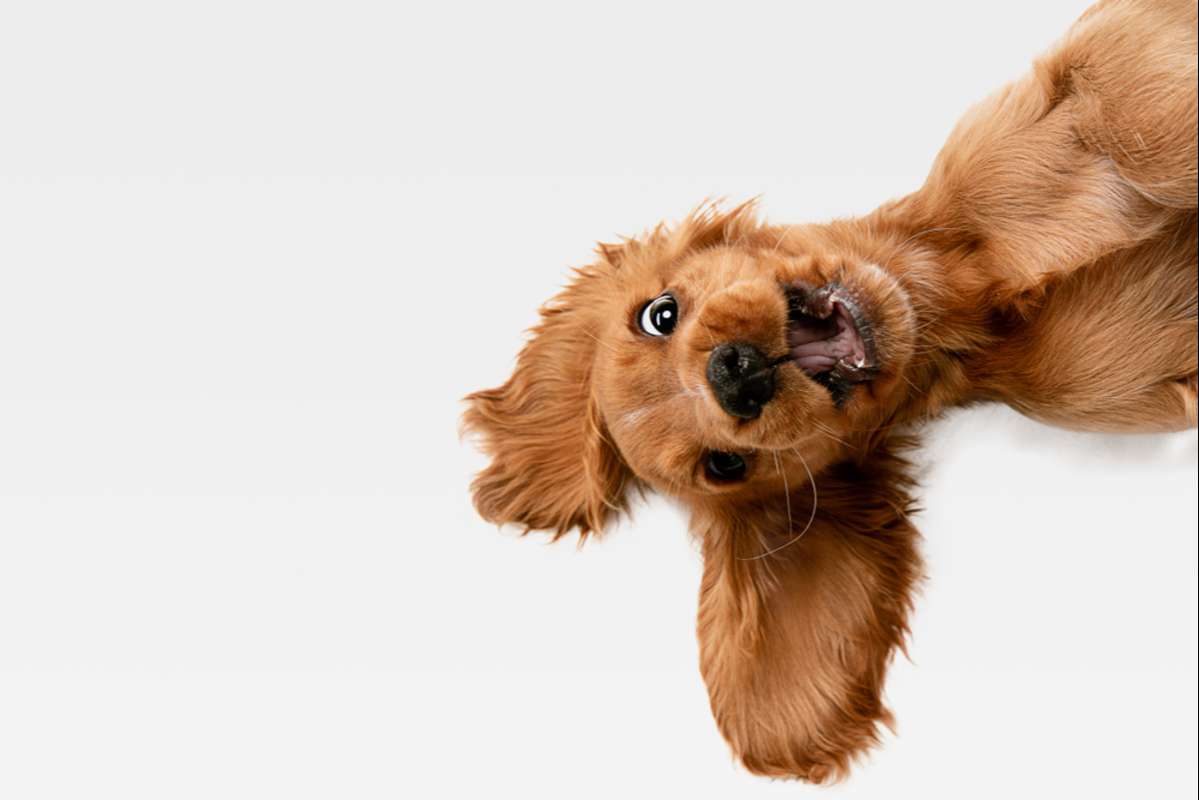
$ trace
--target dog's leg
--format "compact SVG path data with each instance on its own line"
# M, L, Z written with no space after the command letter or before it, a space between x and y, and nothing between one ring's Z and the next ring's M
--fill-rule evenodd
M1098 4L1080 19L1055 50L1036 64L1032 74L1000 91L964 117L942 150L923 189L900 203L922 229L941 231L971 283L988 285L998 302L1041 289L1049 277L1064 275L1109 253L1152 239L1167 225L1196 208L1199 187L1197 107L1196 4L1191 0L1119 0Z
M1083 403L1077 398L1054 401L1047 398L1042 402L1012 402L1013 406L1032 417L1056 426L1080 430L1119 433L1148 433L1177 431L1195 427L1197 423L1195 375L1185 378L1166 381L1145 388L1134 394L1127 394L1114 400L1096 394Z
M1067 428L1112 431L1166 431L1195 426L1195 375L1199 362L1197 294L1199 290L1199 232L1194 215L1154 241L1101 259L1048 286L1034 318L983 355L975 382L988 397L1006 402L1029 416Z

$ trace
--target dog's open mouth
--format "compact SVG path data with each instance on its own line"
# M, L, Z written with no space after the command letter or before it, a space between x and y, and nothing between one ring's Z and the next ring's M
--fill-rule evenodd
M877 375L879 368L871 323L848 290L835 282L818 288L797 284L785 287L788 304L788 321L787 340L790 353L788 359L819 383L827 387L838 404L842 403L854 385L868 381Z

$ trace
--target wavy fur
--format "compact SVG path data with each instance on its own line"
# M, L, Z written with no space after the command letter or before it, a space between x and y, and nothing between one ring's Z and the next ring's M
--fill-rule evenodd
M969 111L953 132L921 189L860 218L815 225L768 226L749 203L728 211L705 205L679 224L597 249L597 261L546 307L507 384L470 395L464 421L493 460L472 485L476 507L486 519L564 534L596 532L625 507L629 487L644 486L675 496L689 508L705 561L699 608L701 667L717 723L736 755L755 773L820 782L842 777L891 719L881 699L887 665L903 643L920 568L902 431L953 406L999 401L1054 425L1102 431L1172 431L1196 425L1197 188L1196 4L1187 0L1108 0L1091 8L1031 73ZM789 287L836 285L868 316L880 364L870 380L836 398L788 360ZM773 396L756 419L734 419L715 400L703 372L718 344L744 342L775 358ZM669 337L647 337L636 325L643 304L669 290L678 302L678 323ZM746 475L737 481L716 480L703 466L713 451L742 454Z

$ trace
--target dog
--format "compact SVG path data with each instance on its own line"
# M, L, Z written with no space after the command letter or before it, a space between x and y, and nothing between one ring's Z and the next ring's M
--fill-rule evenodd
M1171 431L1196 426L1197 224L1196 4L1191 0L1106 0L1089 9L1033 71L972 109L954 129L922 188L863 217L822 224L770 225L747 203L727 210L707 203L682 221L597 250L595 262L578 270L569 286L545 305L510 379L500 387L470 394L463 420L492 460L472 483L474 504L487 520L562 534L600 532L640 488L666 493L685 504L704 559L698 625L702 669L715 720L735 754L752 773L818 782L840 779L892 720L880 696L888 663L905 641L913 595L922 575L907 452L919 423L953 407L996 401L1049 424L1091 431Z

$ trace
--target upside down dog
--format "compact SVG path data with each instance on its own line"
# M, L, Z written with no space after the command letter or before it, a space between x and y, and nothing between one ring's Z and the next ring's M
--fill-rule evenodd
M1057 426L1099 431L1170 431L1196 425L1197 172L1196 6L1193 0L1110 0L1092 7L1034 69L969 112L953 131L921 189L860 218L808 225L766 225L748 203L726 211L706 205L681 222L618 244L599 244L596 259L548 304L505 385L470 395L464 419L492 460L473 482L474 503L486 519L562 534L600 531L639 486L670 494L685 503L704 556L698 627L702 670L716 721L735 753L752 772L819 782L841 777L891 719L881 700L885 669L904 639L913 592L921 573L905 450L914 425L951 407L993 401Z

